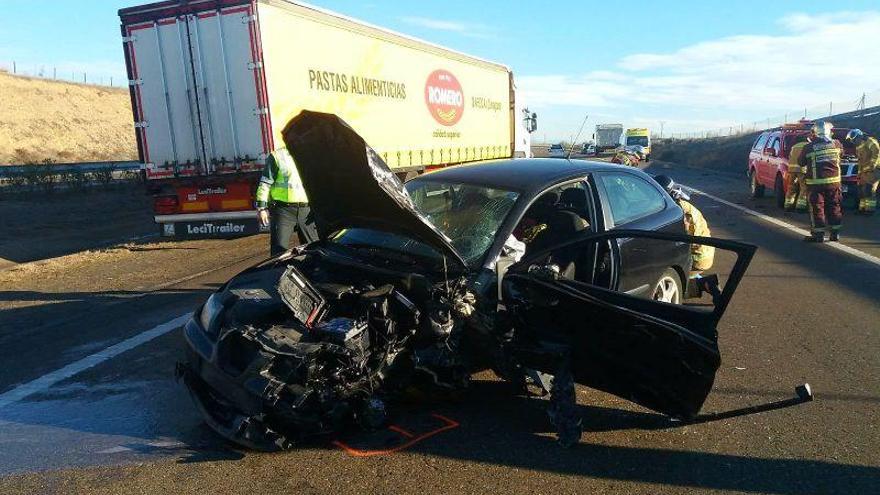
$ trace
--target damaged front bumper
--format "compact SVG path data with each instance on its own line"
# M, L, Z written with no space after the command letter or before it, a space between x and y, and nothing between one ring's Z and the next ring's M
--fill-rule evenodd
M197 408L209 426L224 438L248 448L264 451L274 451L289 448L293 443L284 436L265 425L265 399L247 389L232 376L216 366L212 357L216 356L217 345L205 331L195 318L191 318L184 327L184 336L188 344L184 361L177 364L176 375L186 386Z

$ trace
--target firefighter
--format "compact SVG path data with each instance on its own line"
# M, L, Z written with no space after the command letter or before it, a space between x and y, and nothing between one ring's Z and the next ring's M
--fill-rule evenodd
M807 187L811 226L811 234L803 240L810 242L825 242L825 230L829 231L831 241L838 241L842 222L841 159L843 148L840 142L832 138L833 125L829 122L820 121L814 125L816 138L805 146L799 160L799 164L806 168L804 181Z
M858 160L859 182L859 199L858 214L873 215L876 209L876 194L880 177L880 144L876 138L868 136L859 129L853 129L846 135L846 140L853 143L856 147L856 152Z
M786 175L786 195L784 205L787 211L795 210L804 211L807 209L807 196L806 187L804 183L804 173L802 168L799 163L799 159L804 147L815 138L815 133L811 130L805 141L796 143L789 151L788 173Z
M675 184L671 178L662 174L654 180L664 188L682 209L684 213L684 222L687 233L692 236L711 237L711 232L703 215L689 200L689 196ZM691 278L712 267L714 260L715 248L711 246L692 244L691 249L692 263Z
M270 227L270 251L272 256L285 252L290 248L290 236L295 232L301 245L317 240L318 235L311 217L307 197L293 159L286 147L281 147L270 153L266 160L263 174L260 179L256 194L256 203L262 227Z
M627 166L638 166L638 158L636 157L630 152L626 150L619 150L614 156L611 161L613 163L619 164Z

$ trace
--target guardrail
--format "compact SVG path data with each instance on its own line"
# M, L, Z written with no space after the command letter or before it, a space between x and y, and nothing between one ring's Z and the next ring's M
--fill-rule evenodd
M105 161L103 162L58 163L27 165L0 165L0 178L8 177L24 173L35 167L42 167L42 170L60 174L71 172L91 172L111 170L114 171L135 171L143 169L143 163L136 161Z

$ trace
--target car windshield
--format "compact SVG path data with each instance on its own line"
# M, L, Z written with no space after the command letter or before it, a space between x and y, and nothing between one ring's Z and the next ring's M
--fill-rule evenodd
M406 187L416 207L437 229L448 237L456 250L469 265L476 263L484 256L494 240L498 229L518 198L518 193L484 186L437 181L424 177L407 182ZM440 259L440 254L425 244L407 237L371 229L351 228L338 233L333 239L335 243L355 247L366 247L421 258Z
M632 146L637 145L644 146L648 146L648 136L628 136L626 139L627 146Z
M562 149L562 145L556 144L551 146L551 149Z

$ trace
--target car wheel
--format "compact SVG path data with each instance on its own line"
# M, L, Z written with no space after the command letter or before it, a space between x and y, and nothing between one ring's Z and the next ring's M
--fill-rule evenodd
M751 198L759 198L763 197L764 193L764 187L758 183L756 175L756 171L752 169L749 174Z
M785 195L784 184L783 179L781 175L777 175L775 180L774 191L776 205L780 208L784 208L785 204Z
M681 281L678 273L674 270L670 268L665 271L654 285L652 293L652 300L674 304L681 304L681 298L682 294Z

